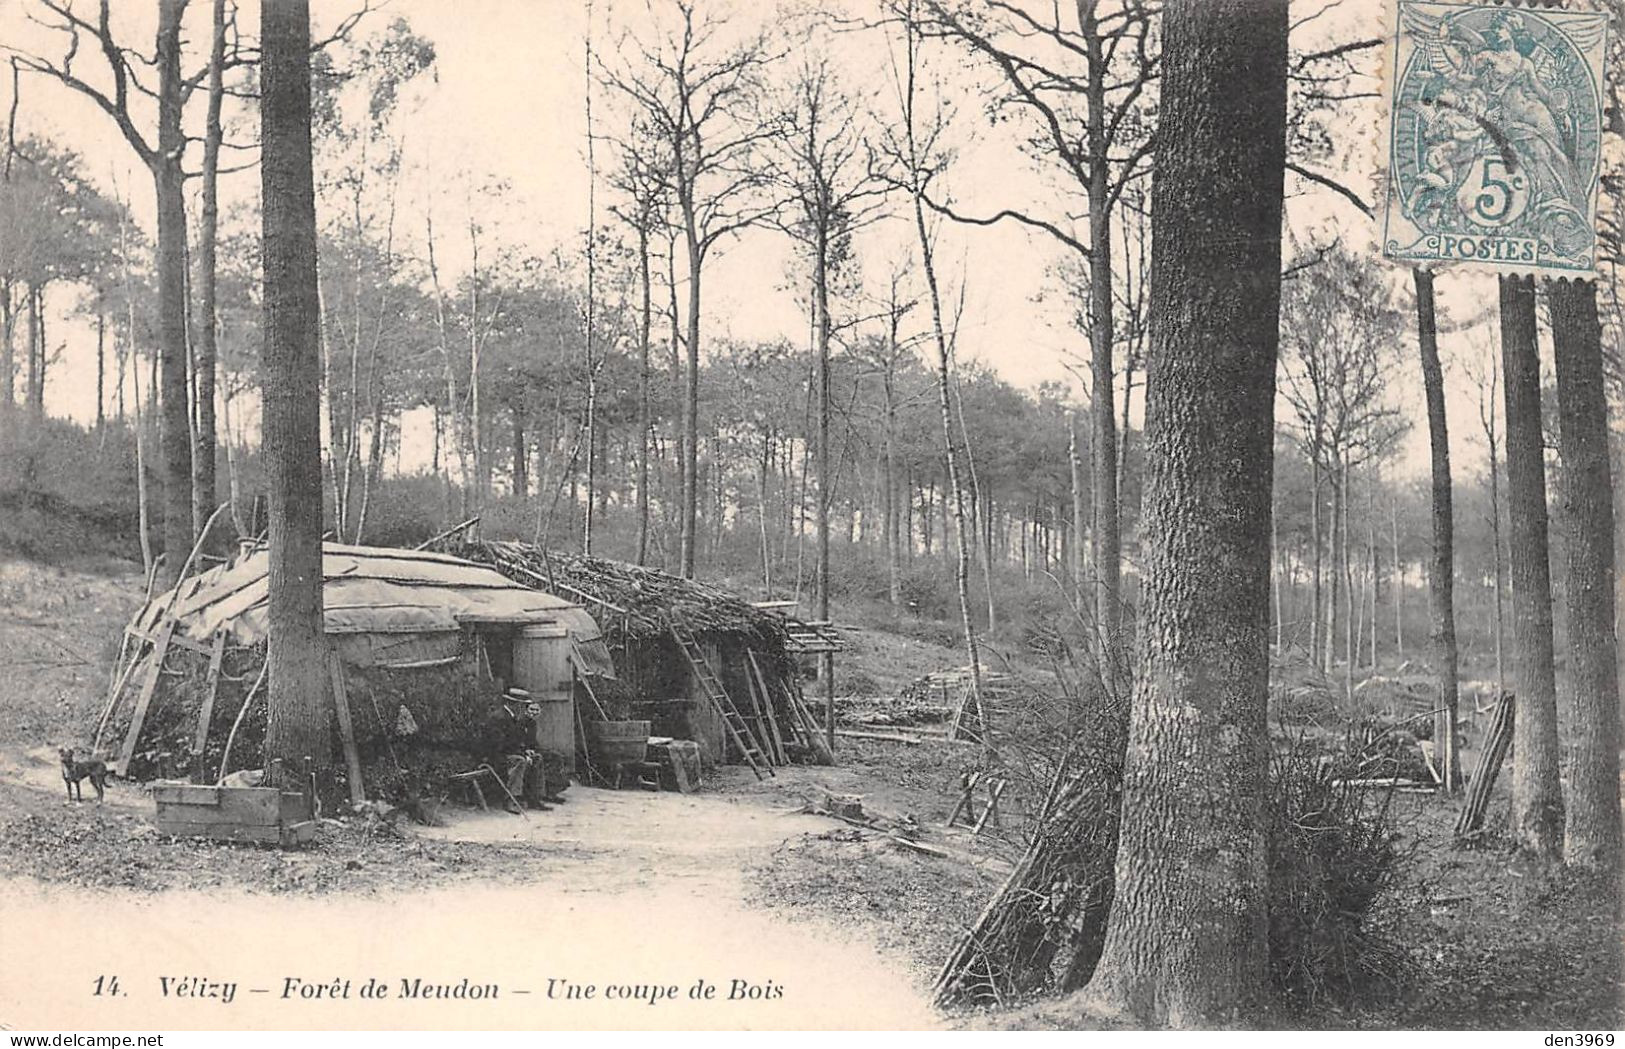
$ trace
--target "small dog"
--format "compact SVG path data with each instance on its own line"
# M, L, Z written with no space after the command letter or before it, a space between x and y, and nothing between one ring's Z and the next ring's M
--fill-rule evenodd
M103 760L92 755L84 758L77 757L72 747L64 747L59 750L63 778L67 788L70 801L83 801L81 781L88 778L95 789L98 803L103 802L108 771Z

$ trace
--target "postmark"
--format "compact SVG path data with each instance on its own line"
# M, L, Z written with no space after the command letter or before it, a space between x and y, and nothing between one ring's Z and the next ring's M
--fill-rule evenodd
M1425 266L1458 264L1504 272L1587 277L1596 266L1598 196L1601 176L1607 15L1594 12L1488 4L1429 3L1399 0L1389 65L1388 156L1382 253L1392 259Z

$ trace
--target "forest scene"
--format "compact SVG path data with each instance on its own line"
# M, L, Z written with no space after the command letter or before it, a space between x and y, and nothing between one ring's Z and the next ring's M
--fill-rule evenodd
M586 973L627 939L614 979L658 983L723 970L782 989L722 1010L523 1013L509 996L460 1013L194 1014L140 995L99 1020L18 950L0 945L0 1024L32 1028L265 1026L1489 1030L1604 1032L1622 1027L1620 607L1625 507L1625 11L1613 4L1591 127L1578 81L1559 81L1540 7L1453 25L1439 4L1319 0L884 0L756 5L707 0L254 0L0 0L0 714L0 924L104 929L104 901L139 897L172 931L130 931L105 971L148 972L153 938L264 934L290 915L344 945L417 896L462 923L403 932L400 958L434 958L426 943L500 943L502 989L538 987L508 920ZM1587 273L1386 258L1385 209L1435 217L1501 185L1532 225L1564 194L1596 212ZM561 608L578 613L563 674L565 775L482 736L507 730L530 629ZM165 829L163 790L273 789L308 805L298 846L227 844ZM1412 32L1437 84L1405 119L1426 158L1415 197L1388 171L1394 39ZM457 603L380 626L334 596L370 573L388 587L460 588ZM700 744L688 766L604 758L612 725L642 725L640 745ZM264 592L188 635L211 586L232 602L234 571ZM406 738L446 724L469 745L412 767ZM627 932L626 899L672 918L669 929Z

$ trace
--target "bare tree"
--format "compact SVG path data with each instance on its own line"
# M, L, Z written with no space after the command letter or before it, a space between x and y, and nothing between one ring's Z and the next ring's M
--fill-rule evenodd
M1432 557L1429 563L1429 604L1432 627L1434 670L1438 682L1440 714L1435 718L1435 748L1443 769L1446 790L1453 791L1459 788L1459 771L1454 738L1458 698L1458 651L1454 607L1454 504L1443 374L1437 343L1438 326L1433 273L1419 268L1413 271L1416 300L1418 338L1429 425L1431 467Z
M1088 230L1084 237L1072 232L1066 214L1049 217L1009 206L986 218L962 213L945 200L928 198L927 205L956 220L985 226L1008 220L1045 232L1076 253L1087 269L1091 383L1092 559L1095 578L1095 618L1102 675L1110 688L1119 683L1126 665L1122 649L1121 540L1117 485L1118 449L1114 402L1114 301L1111 215L1126 187L1143 175L1154 144L1145 107L1157 70L1152 7L1140 0L1126 0L1110 8L1095 0L1075 0L1075 28L1063 24L1058 3L1047 18L1019 4L1000 0L961 8L945 0L925 0L923 32L954 39L995 68L1006 86L995 107L1028 115L1034 126L1025 148L1070 191L1083 193Z
M192 453L188 409L186 305L186 232L183 159L186 142L181 123L182 107L202 78L183 79L181 68L181 26L188 0L160 0L155 52L158 83L155 89L146 85L134 70L146 57L114 38L109 0L101 0L93 23L64 0L38 0L66 42L59 61L19 53L16 58L22 69L50 77L82 94L107 113L153 178L157 201L158 241L159 346L162 381L160 424L164 485L165 579L174 581L193 542ZM112 90L107 92L82 78L76 66L83 36L89 36L107 68ZM158 108L156 138L137 126L131 91L150 96Z
M664 177L660 174L665 164L658 141L643 122L634 118L631 129L614 145L619 167L610 177L610 185L622 196L622 202L611 206L609 210L630 228L637 240L635 249L639 294L637 339L639 352L638 389L638 418L639 436L636 457L636 494L637 530L635 562L641 565L647 563L650 537L650 447L653 439L651 409L652 286L651 279L651 240L664 224L668 202Z
M901 113L901 130L890 129L883 134L886 150L899 167L899 176L911 199L914 227L930 306L931 334L936 352L936 376L945 458L957 546L955 579L964 641L971 671L972 699L982 716L981 735L991 758L992 741L983 695L980 654L972 617L968 586L970 556L965 525L964 492L952 405L952 361L936 267L934 238L926 219L927 199L933 177L940 175L946 162L940 143L946 125L940 107L934 118L922 121L917 111L920 31L914 0L907 0L903 21L904 63L896 72Z
M605 82L622 96L666 152L670 167L659 173L677 214L687 261L686 366L682 426L679 571L685 578L694 576L698 525L698 404L703 266L709 254L726 238L765 219L775 208L760 192L767 178L756 160L762 144L773 132L758 119L762 72L776 57L761 35L736 44L726 43L729 23L721 9L689 0L668 0L678 25L652 31L649 41L629 33L616 46L621 59L614 68L601 64Z
M1340 603L1348 588L1348 475L1372 459L1387 454L1403 429L1398 412L1388 400L1387 381L1398 331L1398 315L1381 274L1359 258L1338 249L1323 253L1318 264L1297 276L1290 284L1282 310L1289 318L1282 386L1295 417L1291 430L1311 467L1310 503L1312 566L1311 658L1329 672L1336 647L1336 623L1341 617L1349 669L1344 684L1352 689L1352 617ZM1322 486L1331 487L1331 587L1322 607L1323 552Z
M867 152L857 106L837 83L827 58L808 58L794 71L772 122L777 131L768 160L775 181L788 195L787 207L776 215L776 224L797 242L809 262L816 379L817 452L815 614L821 622L830 620L830 505L835 478L831 453L831 288L833 271L850 262L854 232L878 218L887 183L875 173L873 156ZM820 667L827 712L834 711L834 655L825 653ZM827 41L809 39L807 54L827 55ZM827 747L835 750L833 714L827 719Z

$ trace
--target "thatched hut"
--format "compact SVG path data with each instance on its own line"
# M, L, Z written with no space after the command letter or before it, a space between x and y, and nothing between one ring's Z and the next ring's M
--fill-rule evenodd
M756 607L714 585L623 562L538 548L524 543L446 537L436 547L495 569L511 579L581 603L601 626L614 663L619 686L598 690L609 715L651 721L655 734L696 740L708 762L735 763L743 758L684 646L681 636L690 635L709 670L754 732L759 728L770 740L761 750L772 760L809 760L827 756L801 700L797 655L806 650L805 643L793 640L791 620ZM781 747L770 742L776 730Z
M352 797L394 795L435 784L515 746L513 706L503 703L511 687L528 692L522 733L534 733L534 747L574 765L580 723L575 700L577 671L613 676L614 666L598 625L579 602L545 593L484 566L441 553L325 544L323 562L323 601L335 714L334 753ZM262 762L268 554L257 548L152 598L127 626L119 669L96 735L113 749L117 770L132 777L185 776L210 782L229 768L258 767Z

